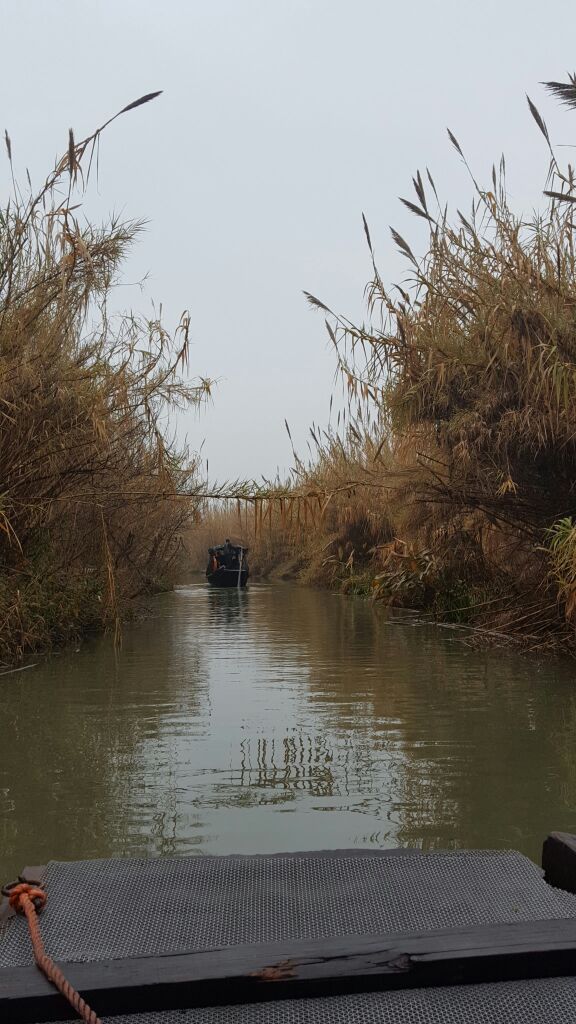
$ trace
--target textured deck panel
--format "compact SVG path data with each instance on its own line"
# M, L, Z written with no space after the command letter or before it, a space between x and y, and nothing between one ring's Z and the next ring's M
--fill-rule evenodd
M551 979L368 994L322 999L296 1000L252 1005L171 1011L104 1018L103 1024L508 1024L565 1024L576 1019L576 978Z
M109 860L50 864L46 878L49 903L42 915L42 932L48 953L59 961L87 961L199 950L238 944L434 929L509 921L576 916L576 896L548 887L534 863L515 852L465 852L395 855L387 852L358 855L351 852L248 857L209 857ZM0 967L31 964L32 958L25 920L17 917L0 940Z

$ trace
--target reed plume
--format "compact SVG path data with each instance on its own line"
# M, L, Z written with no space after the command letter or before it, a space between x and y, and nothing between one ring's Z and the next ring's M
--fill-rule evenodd
M9 661L88 629L119 623L140 596L169 582L182 530L194 516L195 463L167 436L166 411L200 401L210 387L209 381L188 382L184 376L189 353L189 316L185 312L171 335L159 318L110 313L111 292L119 280L124 261L143 225L113 218L100 226L80 221L79 202L89 180L100 135L108 123L78 143L70 131L68 148L38 191L20 189L13 171L14 191L0 211L0 554L0 657ZM125 107L121 114L156 97L154 92ZM6 151L12 169L13 147L6 132Z

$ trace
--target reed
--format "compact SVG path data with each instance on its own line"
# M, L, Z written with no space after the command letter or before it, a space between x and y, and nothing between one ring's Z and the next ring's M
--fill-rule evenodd
M15 188L0 212L0 655L7 662L90 629L119 624L140 597L168 584L179 553L181 532L194 516L195 463L167 436L167 410L200 401L210 387L209 381L187 382L189 316L185 312L172 336L159 318L110 314L111 292L118 282L125 257L141 230L141 224L113 219L99 226L81 221L78 206L104 126L79 143L70 132L68 149L38 191L19 187L12 166L13 155L9 136L5 140ZM124 108L122 113L158 95L153 93Z
M363 221L374 273L367 287L368 324L353 324L308 293L308 301L324 316L355 415L342 440L332 435L319 438L314 460L299 469L299 486L323 488L329 500L321 529L314 536L317 548L331 540L337 546L335 579L353 575L351 560L359 561L375 595L389 601L425 607L446 618L460 619L525 638L534 649L553 644L575 649L576 559L576 269L574 239L576 181L572 167L560 167L544 120L530 99L529 108L548 147L550 157L545 210L527 221L509 206L504 158L492 171L490 185L479 185L454 134L449 133L452 146L469 171L473 194L470 212L449 214L428 171L413 178L414 197L400 201L430 228L425 258L418 259L407 241L392 229L392 239L407 261L408 279L404 286L387 288L378 269L368 225ZM576 107L576 76L565 83L548 83L549 90L569 106Z

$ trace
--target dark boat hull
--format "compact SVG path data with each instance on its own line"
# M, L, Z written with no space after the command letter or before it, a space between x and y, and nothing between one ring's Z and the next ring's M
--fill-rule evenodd
M245 587L249 576L248 570L242 569L240 572L236 569L229 569L220 567L212 572L207 572L206 576L208 581L211 586L233 588L238 586L238 577L240 574L240 587Z

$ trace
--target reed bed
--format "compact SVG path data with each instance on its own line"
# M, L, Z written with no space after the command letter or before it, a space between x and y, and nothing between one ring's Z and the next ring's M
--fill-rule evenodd
M368 224L363 221L374 273L367 287L368 324L354 324L308 293L309 303L323 314L349 394L352 419L343 435L314 433L315 451L306 466L297 459L294 496L318 493L323 507L319 518L291 542L308 558L308 576L351 589L363 589L388 602L427 609L443 619L465 622L520 641L535 651L551 646L576 651L576 270L574 236L576 181L572 167L560 167L544 120L530 99L529 108L551 154L543 212L526 221L509 206L504 158L493 168L489 187L480 186L468 167L473 193L470 212L449 214L428 171L413 178L414 196L401 202L430 227L425 258L417 258L406 240L392 229L392 237L408 264L408 282L388 289L378 271ZM549 83L547 88L570 108L576 108L576 76L563 83ZM456 137L448 134L459 159L469 166Z
M208 381L186 382L189 318L185 313L172 336L159 319L109 312L124 260L142 226L113 219L98 226L83 221L79 204L93 167L102 128L78 143L71 132L67 150L39 191L19 188L13 171L13 193L0 211L0 656L6 663L90 629L118 625L144 595L169 584L181 553L182 532L196 515L196 465L186 452L178 450L168 434L167 414L170 409L201 401L210 386ZM129 105L122 113L155 97L154 93ZM12 146L6 134L7 155L12 169Z

